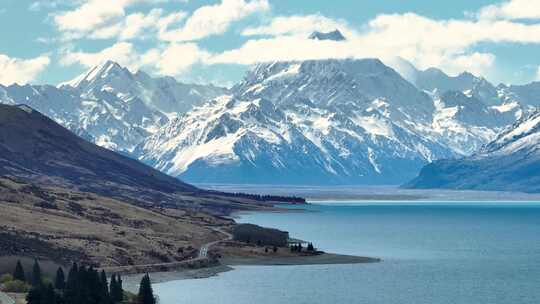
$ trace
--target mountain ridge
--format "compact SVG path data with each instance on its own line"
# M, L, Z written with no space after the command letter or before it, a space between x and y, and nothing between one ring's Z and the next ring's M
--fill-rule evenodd
M540 177L537 173L540 169L540 110L523 118L499 134L494 140L487 144L477 153L471 156L460 159L451 159L436 161L424 167L417 177L403 186L407 188L434 189L439 188L487 190L530 192L536 193L540 192Z
M170 77L154 78L141 71L134 73L110 60L92 68L74 79L56 86L44 85L13 85L6 87L0 86L0 102L7 104L28 104L86 139L112 150L128 153L139 143L167 121L177 113L188 111L195 105L227 92L227 90L213 86L183 84Z
M406 177L412 178L423 165L435 159L451 157L474 150L496 134L495 129L502 128L510 119L492 120L468 131L469 127L477 125L477 121L461 118L468 111L457 108L476 103L478 114L486 113L486 117L503 115L498 111L460 93L464 100L461 105L437 104L435 98L419 90L378 59L344 60L331 59L267 63L255 65L243 80L231 89L231 95L212 101L181 116L164 127L135 149L136 156L143 161L170 174L198 183L225 182L225 176L232 177L232 182L245 183L248 177L258 183L280 182L319 184L397 183L404 182ZM438 113L444 113L446 122L433 126ZM451 130L455 140L452 144L445 140ZM458 141L467 132L468 141Z
M10 104L27 103L84 138L104 147L141 160L165 172L196 182L226 182L225 175L234 174L236 181L248 182L247 177L266 172L273 177L261 177L259 183L295 176L293 183L329 181L333 183L402 183L407 178L413 178L423 165L437 159L469 155L491 140L505 127L529 112L533 106L527 91L535 85L520 87L521 91L513 92L514 87L502 85L494 87L484 79L465 72L452 77L437 69L418 70L409 63L413 76L423 75L423 81L432 85L424 87L376 59L317 60L263 63L255 66L247 72L243 80L228 90L208 86L184 85L169 77L153 78L142 71L132 72L111 60L91 69L74 80L57 86L22 86L0 87L0 102ZM173 128L181 128L181 120L209 129L197 135L191 131L181 135L191 140L172 139ZM309 174L299 174L302 151L311 151ZM226 142L227 151L223 153L216 147L207 152L209 138ZM410 159L413 166L393 165L391 160ZM257 163L248 151L259 153L260 161L268 165ZM218 170L214 165L232 160L236 161ZM219 102L217 96L230 96L230 102ZM298 169L292 170L279 169L279 163ZM235 137L229 137L240 129L249 130ZM201 107L208 109L208 113L199 112ZM391 178L386 178L385 171L389 172ZM211 113L221 113L217 118ZM182 144L177 148L174 142ZM436 75L431 81L430 74Z

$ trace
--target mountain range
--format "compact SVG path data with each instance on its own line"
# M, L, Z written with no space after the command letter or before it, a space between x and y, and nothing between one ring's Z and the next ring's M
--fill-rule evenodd
M399 184L416 176L422 166L434 160L469 155L493 138L505 127L515 121L523 106L510 107L502 101L496 105L472 93L478 83L487 81L477 78L470 82L470 88L463 91L445 89L453 82L453 77L439 89L421 90L378 59L348 59L293 62L276 62L256 65L245 77L243 81L231 88L231 94L214 100L172 120L134 150L136 157L166 173L194 182L221 183L356 184Z
M485 79L466 72L452 77L435 68L419 70L401 58L399 68L394 69L377 59L316 60L261 63L249 70L242 81L229 89L206 85L183 84L170 77L154 78L141 71L134 73L109 60L73 80L57 86L35 85L0 87L0 102L10 104L28 104L80 136L105 148L121 152L146 163L163 172L190 182L206 183L321 184L400 184L416 177L423 166L435 160L459 158L472 155L518 120L528 116L538 105L535 95L540 89L540 83L521 85L493 85ZM327 33L314 33L310 38L340 40L347 39L338 31Z
M28 85L20 86L16 84L6 87L0 85L0 101L8 105L26 104L43 113L62 125L84 138L106 148L127 153L143 140L169 121L170 117L182 113L211 98L227 93L226 89L208 85L192 85L180 83L171 77L153 78L141 71L134 73L112 61L108 61L93 68L71 81L56 86L44 85Z
M540 192L540 177L538 173L540 169L540 112L535 112L520 120L502 132L493 140L472 156L459 159L440 160L428 165L421 170L419 176L404 186L411 188L437 188L514 191L525 192Z

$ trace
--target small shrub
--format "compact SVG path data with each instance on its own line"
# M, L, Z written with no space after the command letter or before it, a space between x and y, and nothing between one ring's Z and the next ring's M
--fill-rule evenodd
M0 277L0 284L4 284L8 282L13 281L13 276L10 274L5 274L1 276Z
M4 291L6 292L21 293L25 293L29 291L31 286L24 282L16 280L12 281L10 281L4 284Z

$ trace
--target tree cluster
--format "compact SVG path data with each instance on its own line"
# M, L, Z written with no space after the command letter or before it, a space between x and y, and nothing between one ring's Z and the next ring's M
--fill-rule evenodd
M62 268L58 268L54 283L44 283L37 260L34 265L32 279L32 287L28 294L26 299L28 304L108 304L121 303L123 300L123 294L121 278L116 276L111 281L110 286L104 271L100 273L95 269L91 267L79 266L75 263L73 265L66 280L65 274ZM16 269L16 272L20 271Z
M291 253L292 252L302 252L302 251L304 248L301 243L297 243L299 244L294 244L290 246ZM310 252L314 252L315 250L314 244L310 243L307 246L306 251Z
M290 247L291 252L302 252L302 250L303 248L301 243L297 243L299 244L292 244Z
M149 275L147 274L142 278L138 295L131 301L127 299L124 293L122 279L119 275L112 275L109 283L105 271L99 272L92 267L78 266L75 262L72 266L67 277L61 267L57 270L55 278L53 281L44 278L39 263L35 260L32 270L32 276L28 279L23 268L22 264L18 261L12 276L14 280L22 282L30 283L31 287L26 298L28 304L111 304L122 303L145 304L156 304L157 300L153 293L151 282Z

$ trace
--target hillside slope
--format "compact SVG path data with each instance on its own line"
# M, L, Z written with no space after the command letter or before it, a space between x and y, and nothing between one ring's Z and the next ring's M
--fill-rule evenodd
M128 195L137 196L141 194L177 193L198 192L196 188L177 179L168 176L137 161L97 146L80 138L40 113L27 106L14 106L0 105L0 175L5 176L15 176L26 181L52 186L75 187L79 190L107 194L120 195L121 191Z
M224 237L209 227L232 225L233 221L222 217L234 210L258 210L271 207L270 200L288 198L265 197L240 194L231 194L202 190L160 172L139 162L88 142L26 105L14 106L0 105L0 219L0 265L4 256L38 257L65 264L71 261L78 261L103 266L109 266L173 262L188 259L198 252L200 246Z

